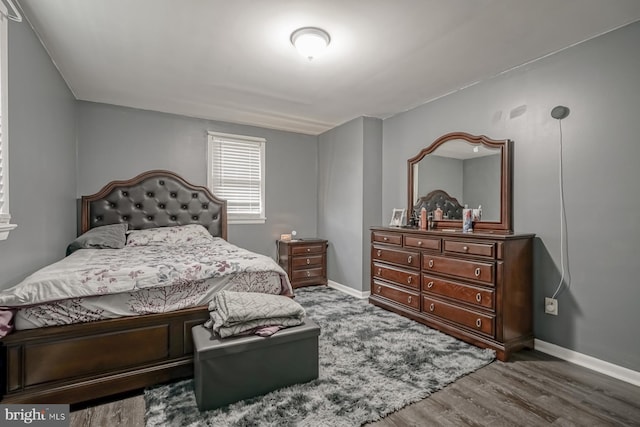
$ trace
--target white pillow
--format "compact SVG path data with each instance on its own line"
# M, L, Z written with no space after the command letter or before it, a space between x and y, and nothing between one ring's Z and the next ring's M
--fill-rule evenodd
M162 246L185 245L204 244L212 242L214 238L207 230L204 226L197 224L192 224L188 225L160 227L140 230L129 230L127 237L126 246Z

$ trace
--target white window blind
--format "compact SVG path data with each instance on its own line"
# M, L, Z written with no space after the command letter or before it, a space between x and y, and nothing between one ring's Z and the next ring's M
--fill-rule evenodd
M208 145L208 187L217 196L227 200L228 223L265 223L265 203L264 199L265 179L265 139L246 136L209 132Z

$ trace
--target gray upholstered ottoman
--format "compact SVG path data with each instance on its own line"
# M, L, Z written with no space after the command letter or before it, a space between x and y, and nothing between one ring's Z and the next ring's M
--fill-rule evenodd
M321 329L308 318L302 325L284 329L269 337L261 337L254 335L237 337L219 338L213 337L211 330L199 325L192 328L194 347L194 383L196 400L200 410L214 409L244 399L261 395L286 386L309 381L318 378L318 337Z

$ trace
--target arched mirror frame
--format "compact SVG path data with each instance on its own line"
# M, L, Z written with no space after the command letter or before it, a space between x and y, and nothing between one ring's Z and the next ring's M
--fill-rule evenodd
M479 221L474 223L474 230L497 230L507 232L512 232L512 146L513 142L510 140L494 140L482 135L477 136L462 132L452 132L444 135L436 140L429 146L420 151L417 155L408 160L408 210L409 214L413 211L413 207L416 202L413 198L414 181L414 166L427 155L433 152L439 147L448 141L455 140L463 140L472 144L483 145L492 148L497 148L501 149L500 201L500 221ZM440 220L432 222L435 229L452 228L462 228L462 220Z

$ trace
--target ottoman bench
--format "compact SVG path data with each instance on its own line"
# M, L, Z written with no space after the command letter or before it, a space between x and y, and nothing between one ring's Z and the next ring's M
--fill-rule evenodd
M268 338L255 335L223 338L215 337L210 330L201 325L192 328L194 347L194 385L197 404L201 411L213 409L244 399L261 395L286 386L310 381L318 377L318 337L321 329L307 317L302 325L283 329Z

